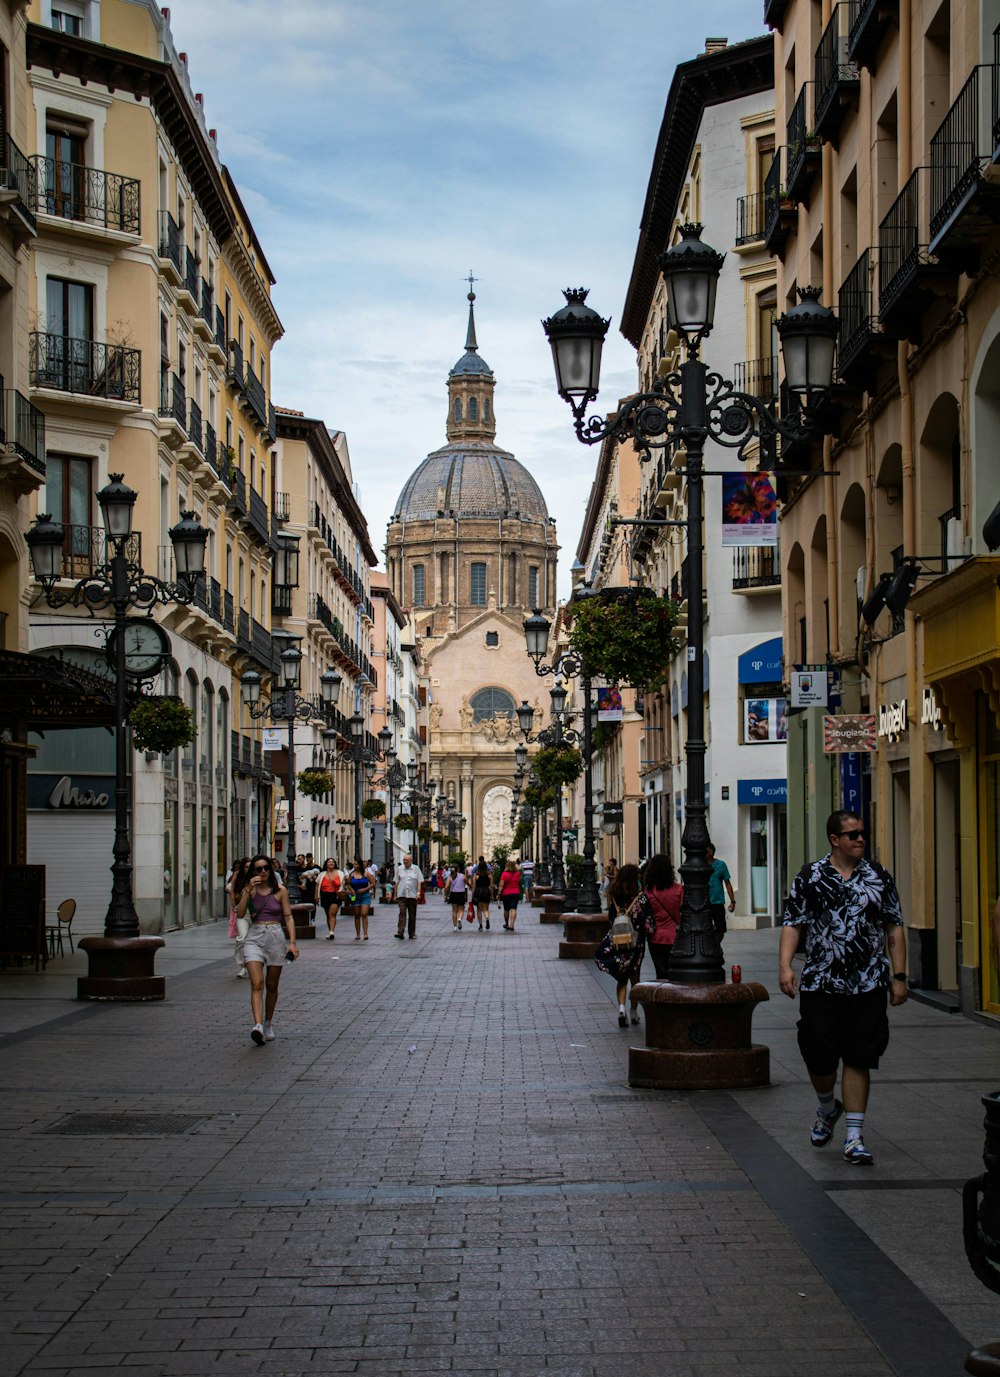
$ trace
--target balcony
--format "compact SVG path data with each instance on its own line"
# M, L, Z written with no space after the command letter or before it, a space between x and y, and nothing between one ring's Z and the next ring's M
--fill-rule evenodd
M1000 103L997 78L998 64L975 67L930 143L931 193L929 252L937 256L948 253L962 271L973 272L978 268L981 245L995 229L1000 216L1000 186L993 161L1000 133Z
M203 443L203 425L201 409L193 399L189 402L189 415L187 431L188 437L191 443L200 454L204 454Z
M230 473L231 491L228 506L239 518L247 516L246 483L244 474L238 469L232 468Z
M222 310L215 306L215 329L214 338L211 343L211 347L223 356L220 361L225 362L226 350L226 338L225 319Z
M264 545L270 545L270 529L267 505L262 496L255 490L251 488L248 495L249 499L247 515L247 524L252 534L255 534Z
M275 409L272 403L268 400L267 407L267 428L266 435L271 445L276 444L277 434L277 422Z
M770 254L775 255L780 253L790 233L797 228L798 213L795 203L787 194L782 179L783 162L787 159L787 150L778 146L765 180L764 193L764 244Z
M214 329L215 317L214 295L212 287L206 280L200 279L200 293L198 313L198 319L195 327L205 327L206 338L210 338Z
M45 436L45 415L17 390L5 388L0 377L0 442L3 446L0 456L0 476L7 485L20 493L27 493L40 487L46 476Z
M235 629L234 600L232 595L227 589L223 594L223 608L222 623L225 629L232 633Z
M763 241L765 236L765 200L764 193L756 193L739 197L737 203L737 224L735 244L739 247Z
M32 386L97 399L138 405L141 399L140 378L140 350L44 332L35 331L30 334L30 381Z
M64 525L63 561L62 578L74 580L89 576L106 564L108 557L107 538L104 526L95 527L84 525ZM142 567L141 534L135 533L125 542L125 552L129 562Z
M35 189L34 172L30 161L21 151L10 136L6 135L2 146L4 151L3 162L0 168L0 217L8 226L18 247L37 236L37 227L34 213L35 201Z
M734 382L737 389L757 399L768 406L773 405L777 399L778 361L776 356L770 356L765 358L738 363L734 366Z
M250 632L250 614L244 609L240 609L238 613L237 629L236 633L238 650L248 655L251 649Z
M789 198L794 202L806 202L811 184L821 161L820 143L815 131L809 124L807 116L807 96L811 83L804 83L792 108L786 129L787 140L786 189Z
M272 616L286 617L292 615L293 591L291 586L272 584Z
M140 235L140 182L136 180L98 169L54 159L36 154L31 160L33 177L33 207L36 213L61 218L96 230L117 232L136 237Z
M737 547L733 551L733 564L732 591L747 594L780 588L781 582L780 559L777 547L773 546Z
M229 349L227 371L227 378L235 389L242 390L244 386L245 370L244 356L242 348L234 339L229 342Z
M846 383L871 391L872 369L895 352L895 343L880 327L873 311L872 270L870 251L866 249L841 286L838 297L840 326L837 369L839 377Z
M918 168L910 178L879 227L879 319L889 333L919 343L921 321L934 296L944 296L954 289L956 276L953 270L928 254L929 236L926 169Z
M274 672L277 667L277 658L274 645L270 631L255 620L251 620L250 639L250 655L261 667L270 672Z
M174 285L179 285L182 277L182 247L180 230L170 213L162 209L159 215L159 237L158 254L161 270L174 279Z
M288 493L284 492L276 492L274 496L272 509L275 517L278 521L287 522L289 518L290 510L290 497Z
M815 132L818 137L836 144L841 124L849 109L856 105L860 88L859 70L848 51L850 16L850 4L842 2L834 5L831 18L820 40L814 58L815 90Z
M187 401L184 385L175 374L162 374L161 379L161 392L158 413L161 418L175 424L179 433L174 437L182 441L187 432Z
M871 70L874 66L878 50L889 29L890 22L898 23L898 10L899 0L850 0L850 24L848 38L848 54L851 60Z
M266 431L268 423L267 401L263 384L251 369L247 368L244 376L243 393L252 418L257 424L257 428L262 431Z
M197 315L200 308L200 287L199 262L191 250L185 246L182 253L183 273L179 288L178 302L190 315Z

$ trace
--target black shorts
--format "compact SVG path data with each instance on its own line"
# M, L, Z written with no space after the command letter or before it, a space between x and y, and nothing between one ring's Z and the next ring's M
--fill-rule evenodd
M727 934L726 903L720 904L709 904L708 909L717 937L721 937Z
M836 1073L839 1061L852 1068L875 1069L890 1040L887 1010L888 991L883 987L871 991L850 995L820 991L800 993L800 1017L798 1023L798 1044L809 1074L822 1076Z

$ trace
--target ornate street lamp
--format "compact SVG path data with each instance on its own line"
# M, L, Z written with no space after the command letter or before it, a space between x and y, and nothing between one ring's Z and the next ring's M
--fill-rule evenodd
M55 588L63 573L64 528L43 513L25 535L34 574L50 607L83 607L90 615L110 611L114 620L106 642L115 678L115 822L111 895L102 937L85 937L79 944L88 956L88 975L78 980L78 998L126 1001L163 999L165 980L153 974L156 950L163 945L162 937L142 936L133 897L130 828L131 801L128 768L127 718L131 703L141 692L142 683L155 678L162 670L170 654L170 634L155 622L163 653L144 658L141 664L129 660L127 650L128 630L151 625L147 618L129 618L130 610L149 614L156 605L189 604L200 594L208 532L189 510L169 532L178 579L165 582L143 571L138 558L138 541L132 536L132 517L137 495L116 472L97 496L105 531L105 558L94 570L65 591Z
M691 985L719 984L725 980L722 955L708 908L707 886L709 874L705 794L703 570L703 451L709 438L743 456L754 439L770 454L778 439L796 444L810 439L816 430L815 414L830 394L837 321L812 290L778 324L789 382L801 406L780 418L762 400L740 391L709 370L700 357L700 345L714 324L715 291L724 258L701 242L699 225L683 225L680 242L661 255L660 265L666 285L671 326L680 336L687 356L676 372L657 378L650 389L631 397L614 415L583 418L587 403L597 398L600 373L593 367L586 387L567 388L563 371L556 366L556 389L571 405L577 437L585 444L630 440L644 462L656 451L684 450L687 486L687 546L689 621L685 824L682 838L684 895L681 918L671 960L671 981ZM565 308L543 324L555 352L557 344L570 357L573 347L592 350L596 327L592 320L571 321ZM589 759L589 690L584 707L585 754ZM588 799L587 826L592 823ZM750 1074L759 1075L759 1063Z
M262 695L262 681L259 673L252 669L245 671L240 680L243 701L251 718L257 720L270 714L273 721L284 721L287 726L288 793L288 845L286 885L290 904L302 903L296 829L297 782L295 766L295 722L319 719L328 722L320 734L325 747L331 735L335 740L336 734L329 725L329 717L338 699L342 678L338 671L330 667L320 676L321 708L319 712L314 701L300 696L302 653L294 646L287 646L279 657L279 681L270 695Z

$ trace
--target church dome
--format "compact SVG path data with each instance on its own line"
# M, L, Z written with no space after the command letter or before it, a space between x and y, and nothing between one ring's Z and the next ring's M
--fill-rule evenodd
M479 375L493 377L492 371L484 359L474 349L469 349L456 363L448 375L452 378L467 375Z
M548 520L548 511L540 489L528 470L510 453L496 446L483 443L450 444L430 454L417 468L407 481L395 506L392 521L408 521L432 519L441 514L459 517L515 517L542 522Z

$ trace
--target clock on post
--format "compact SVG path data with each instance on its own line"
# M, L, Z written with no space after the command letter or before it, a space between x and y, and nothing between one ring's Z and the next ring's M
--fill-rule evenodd
M119 635L123 639L125 672L131 677L139 679L153 678L158 675L171 655L172 647L169 633L158 623L146 617L126 620L123 626L114 628L108 636L107 651L109 661L113 668L116 663Z

